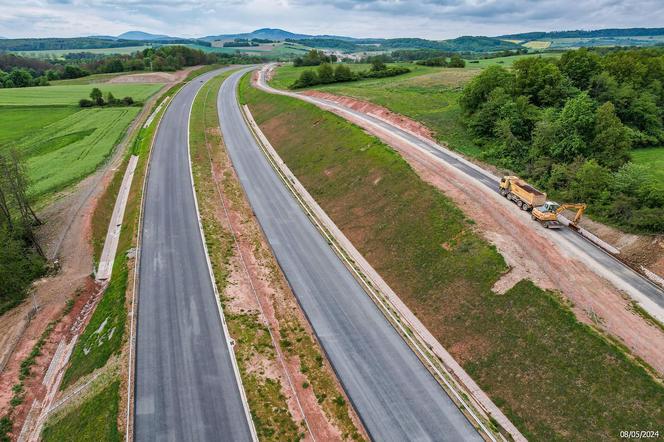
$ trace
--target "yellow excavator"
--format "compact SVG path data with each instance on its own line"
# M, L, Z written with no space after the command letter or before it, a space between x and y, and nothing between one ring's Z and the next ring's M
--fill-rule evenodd
M575 230L579 230L578 223L586 210L587 205L583 203L569 204L565 204L559 205L557 202L547 201L541 206L533 208L531 213L532 219L541 222L545 228L559 228L561 224L557 216L565 210L576 210L576 214L569 224L569 227Z

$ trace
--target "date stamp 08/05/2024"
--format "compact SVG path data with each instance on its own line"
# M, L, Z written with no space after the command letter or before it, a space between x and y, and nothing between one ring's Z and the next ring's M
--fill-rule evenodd
M657 438L659 440L660 434L659 430L620 430L620 439L652 439Z

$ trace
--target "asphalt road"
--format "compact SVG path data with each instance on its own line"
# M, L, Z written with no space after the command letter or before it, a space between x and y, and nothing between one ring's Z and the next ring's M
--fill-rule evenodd
M664 291L659 287L584 237L569 229L559 229L557 233L560 241L564 242L566 249L575 251L589 267L608 280L621 290L627 293L652 315L664 322ZM339 109L358 118L362 119L391 133L400 137L415 146L432 154L441 160L456 168L480 182L494 191L498 193L498 179L486 173L481 172L460 160L432 142L426 141L407 132L385 121L328 100L300 95L285 91L274 89L262 82L262 87L273 93L292 96L309 102L322 104L326 107Z
M224 141L249 201L282 269L346 391L372 438L380 441L481 440L479 435L371 300L314 226L266 160L242 117L235 95L242 71L230 76L222 86L218 99L219 114Z
M137 441L165 440L174 441L251 440L251 434L217 305L200 233L190 173L188 149L188 125L190 109L197 90L217 72L202 75L185 86L173 99L161 122L153 149L146 189L140 258L136 351L134 436Z

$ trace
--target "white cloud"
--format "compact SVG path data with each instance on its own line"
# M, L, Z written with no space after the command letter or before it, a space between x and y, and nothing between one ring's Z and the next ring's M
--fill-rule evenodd
M0 35L5 37L74 36L101 34L116 35L128 30L135 30L189 37L249 31L261 27L277 27L300 33L350 35L360 37L400 37L449 38L461 35L491 35L540 30L591 29L607 27L660 26L664 23L664 3L660 0L420 0L413 1L397 0L219 0L28 0L20 2L0 0Z

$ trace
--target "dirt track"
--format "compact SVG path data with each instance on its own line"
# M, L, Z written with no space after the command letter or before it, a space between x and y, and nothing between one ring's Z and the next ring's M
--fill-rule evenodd
M476 221L479 232L496 247L512 269L493 287L499 292L503 292L521 279L529 278L542 288L558 290L573 303L573 310L580 321L591 324L618 338L632 351L653 367L660 375L664 375L664 332L634 313L627 298L609 282L600 277L571 254L561 248L552 237L555 233L533 225L527 214L516 209L514 205L453 167L385 132L375 129L362 120L344 114L342 116L380 138L401 153L423 179L438 188L455 201L465 214ZM408 118L383 110L379 116L407 130L417 124L411 120L406 124L401 123ZM356 110L366 109L364 102L352 103L353 99L325 94L324 98L349 106ZM307 95L320 96L315 91Z

